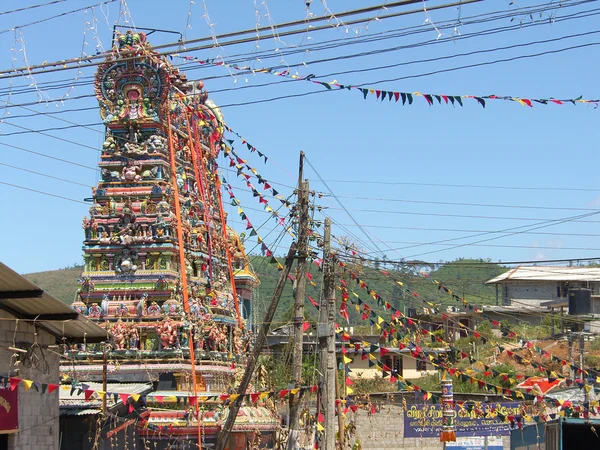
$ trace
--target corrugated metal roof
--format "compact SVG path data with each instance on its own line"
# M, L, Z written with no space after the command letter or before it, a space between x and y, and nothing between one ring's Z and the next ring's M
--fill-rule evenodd
M85 399L85 394L81 389L81 385L77 385L75 389L68 385L62 385L59 390L59 403L61 409L87 409L101 406L101 400L95 397L87 401ZM152 385L148 383L107 383L107 387L106 391L111 394L115 393L120 394L144 394L151 391ZM96 391L103 391L102 383L92 382L81 382L82 384L87 385L89 389ZM118 397L116 402L112 395L106 395L107 406L112 407L122 402Z
M550 266L532 266L522 267L520 266L504 273L486 282L486 284L496 284L505 281L580 281L600 282L600 268L586 267Z
M31 320L35 320L47 331L60 338L64 337L71 341L84 342L100 342L106 339L106 331L90 320L79 314L61 301L43 290L0 262L0 308L18 318Z

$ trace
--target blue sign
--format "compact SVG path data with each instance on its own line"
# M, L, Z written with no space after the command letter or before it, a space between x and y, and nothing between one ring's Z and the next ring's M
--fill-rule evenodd
M456 407L455 431L457 436L497 436L510 434L510 427L508 423L502 421L497 417L499 412L504 416L519 415L519 402L495 403L484 404L479 408L484 414L462 408ZM421 404L415 404L407 407L404 413L404 438L423 437L439 438L442 427L442 410L441 405Z

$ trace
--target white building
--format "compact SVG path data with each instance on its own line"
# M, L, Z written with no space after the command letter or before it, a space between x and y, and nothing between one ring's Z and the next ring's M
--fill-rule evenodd
M591 289L592 305L600 301L600 268L588 267L534 266L522 267L520 266L510 270L486 282L486 284L493 284L497 286L497 302L505 306L539 307L543 302L562 301L568 302L568 294L570 289L579 288ZM594 313L599 312L592 308Z

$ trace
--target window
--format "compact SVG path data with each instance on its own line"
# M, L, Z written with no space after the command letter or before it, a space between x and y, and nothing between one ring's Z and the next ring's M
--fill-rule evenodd
M426 371L427 369L427 362L423 360L417 360L416 363L416 370L419 371Z

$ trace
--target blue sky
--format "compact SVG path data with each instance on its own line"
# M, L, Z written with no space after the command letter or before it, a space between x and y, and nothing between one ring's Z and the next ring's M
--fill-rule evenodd
M524 107L514 102L488 100L485 110L473 99L464 99L464 106L430 105L421 97L410 106L363 96L356 90L332 90L304 81L280 82L284 79L261 73L234 77L226 69L185 62L189 79L203 79L213 101L222 106L227 124L270 158L266 164L236 141L234 149L283 195L290 195L296 182L299 151L303 150L318 173L307 167L305 173L315 191L329 193L319 175L353 216L352 220L330 194L315 200L334 221L333 235L348 236L373 256L444 261L466 256L508 261L599 257L600 251L599 214L550 226L547 222L600 211L600 189L597 179L598 110L593 105L573 104ZM329 29L281 37L269 30L261 33L262 40L184 53L199 59L220 58L256 68L284 65L300 75L323 75L323 80L393 91L456 95L501 95L530 98L600 98L597 83L598 46L589 46L542 56L428 75L422 74L462 66L600 42L597 22L598 2L562 1L563 6L530 16L517 11L544 2L483 2L440 10L431 8L444 2L427 1L428 14L420 2L404 8L417 13L347 27L340 19L331 19ZM0 101L13 106L0 111L0 181L77 201L64 200L0 183L2 203L0 260L22 273L59 268L81 262L82 220L90 206L78 202L89 196L98 179L96 168L103 136L90 78L95 67L11 79L0 78ZM117 2L16 28L94 3L70 0L25 11L0 15L0 70L94 54L97 49L109 48L113 24L186 32L187 40L257 27L257 16L262 26L303 19L308 15L303 2L206 0L162 2L155 0L127 1L130 16ZM233 172L224 171L253 225L267 223L258 231L279 255L284 252L290 240L275 241L282 228L271 220ZM324 15L324 4L334 13L380 3L373 1L314 0L310 10L316 16ZM508 16L492 22L469 24L469 17L504 10ZM148 38L155 46L177 41L176 34L154 33ZM502 233L471 235L526 226L542 228L508 236ZM4 12L44 1L2 1ZM559 38L564 39L492 52L456 55ZM387 37L408 28L420 33L364 42L368 38ZM233 207L227 205L234 228L245 229ZM345 45L323 51L313 48L331 40ZM333 58L394 48L403 49L329 61ZM71 161L74 165L36 155L9 145ZM510 27L507 31L473 37L479 31ZM90 126L48 131L41 130L75 124ZM15 167L67 180L71 183L19 170ZM400 63L411 63L381 70L363 70ZM49 81L60 84L56 90L43 87ZM366 16L399 12L399 7ZM273 97L307 95L265 102ZM446 245L422 245L442 240ZM369 238L354 224L358 221ZM400 81L378 82L403 77Z

